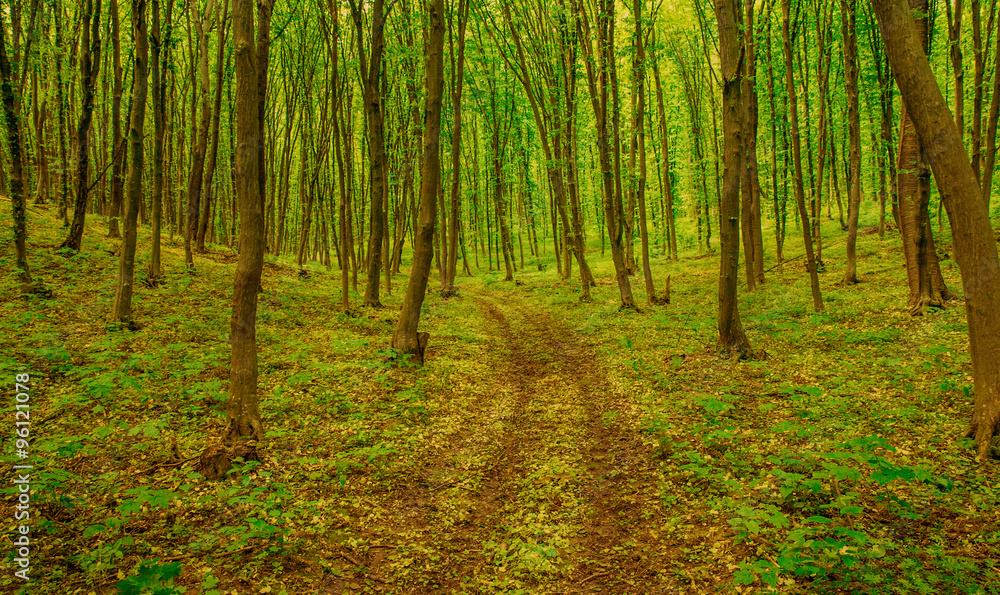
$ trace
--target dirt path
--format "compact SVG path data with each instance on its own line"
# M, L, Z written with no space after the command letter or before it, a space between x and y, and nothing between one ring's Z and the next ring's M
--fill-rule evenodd
M407 593L492 593L501 592L558 593L574 592L637 593L671 592L671 569L680 548L661 531L668 518L658 496L663 482L659 463L640 437L637 407L606 376L599 357L572 332L540 308L512 295L482 295L470 300L482 312L488 343L484 351L489 362L485 393L470 401L440 449L430 455L406 486L393 495L383 538L406 542L389 551L379 550L365 560L370 576L379 577L378 591Z

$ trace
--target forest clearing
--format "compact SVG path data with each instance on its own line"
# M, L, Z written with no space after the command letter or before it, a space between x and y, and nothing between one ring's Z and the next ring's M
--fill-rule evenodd
M9 538L0 591L20 594L217 595L320 593L679 593L1000 593L1000 228L1000 201L992 201L1000 113L1000 27L996 0L690 0L636 1L332 0L298 3L264 0L9 0L0 5L0 224L4 228L0 309L5 339L4 535Z

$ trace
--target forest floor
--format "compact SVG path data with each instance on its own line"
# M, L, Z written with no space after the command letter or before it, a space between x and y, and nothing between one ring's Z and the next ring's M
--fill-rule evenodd
M420 323L431 335L424 367L387 362L387 345L406 275L397 275L385 309L339 311L339 270L310 264L305 278L288 259L267 257L260 303L261 408L266 434L259 460L238 464L227 479L208 482L196 470L198 455L219 438L228 379L228 336L234 252L220 245L197 257L194 273L184 272L181 241L165 242L165 283L136 291L137 331L108 325L120 243L104 237L103 221L92 216L81 254L55 252L64 232L46 208L30 210L30 263L54 294L46 299L17 296L10 237L3 239L0 323L12 331L0 359L2 374L32 373L31 588L13 576L13 554L5 557L0 591L38 594L185 593L192 595L308 593L1000 593L1000 463L976 463L970 440L961 437L971 414L971 372L962 304L912 318L904 305L905 274L897 234L860 236L860 286L839 287L844 251L836 223L825 223L824 313L813 313L802 260L768 272L767 283L752 294L741 288L740 310L759 360L732 363L715 347L716 258L701 258L690 246L679 263L653 257L657 287L671 274L672 304L620 312L611 264L592 241L590 257L598 282L592 303L579 303L576 282L560 280L550 253L539 271L529 254L511 284L494 270L460 278L456 298L429 292ZM962 288L945 239L940 243L946 280L954 291ZM0 225L10 229L9 203L0 203ZM13 394L2 413L14 419ZM11 514L3 527L9 536L16 526ZM786 254L798 247L790 229ZM10 464L0 479L12 487ZM12 504L17 486L3 489ZM632 289L643 296L641 276Z

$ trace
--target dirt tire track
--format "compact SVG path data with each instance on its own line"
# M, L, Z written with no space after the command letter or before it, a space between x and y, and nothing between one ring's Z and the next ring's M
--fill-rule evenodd
M656 592L654 586L665 588L664 577L657 574L668 570L668 561L679 555L674 544L668 544L650 529L667 516L658 496L659 487L663 484L660 465L651 450L632 429L638 426L626 397L615 391L599 364L600 358L580 341L572 331L546 313L527 307L522 301L516 308L530 327L536 330L548 353L554 357L558 377L571 379L579 394L585 397L588 440L578 445L591 477L583 486L583 493L593 508L578 543L584 551L575 560L574 581L583 588L609 593ZM511 334L507 325L507 338L516 342L520 340ZM610 423L605 421L605 414L611 414Z
M545 330L541 333L551 351L557 355L565 377L572 378L581 394L590 396L586 403L590 444L581 444L582 455L589 458L588 469L594 479L583 490L596 511L588 520L584 542L586 559L577 562L575 577L586 586L606 592L635 593L635 582L649 586L661 583L655 568L666 569L654 557L669 554L671 549L649 529L666 515L657 493L662 482L660 466L651 450L628 426L634 426L625 397L614 390L605 374L596 363L600 361L596 354L580 342L573 332L555 321L547 314L533 313L530 317L536 327ZM605 414L611 414L610 423L605 420ZM640 503L652 509L642 511ZM649 518L642 518L644 511Z

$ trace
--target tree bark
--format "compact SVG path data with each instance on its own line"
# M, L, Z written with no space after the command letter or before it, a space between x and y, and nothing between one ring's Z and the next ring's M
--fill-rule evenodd
M384 52L384 32L387 15L384 0L373 0L370 51L370 55L366 56L363 46L362 13L356 2L351 0L351 8L355 24L359 63L362 70L363 100L367 123L370 185L370 230L366 286L364 305L375 308L382 307L379 297L380 275L382 263L382 247L384 230L384 217L383 208L384 194L387 190L382 103L382 60Z
M80 63L82 82L82 106L76 141L77 156L76 160L77 168L76 193L73 218L68 235L59 248L67 248L75 252L81 248L89 189L89 163L90 157L89 144L94 105L94 98L100 66L101 41L100 36L100 16L101 0L87 0L84 8L81 47L83 48Z
M424 156L421 173L420 210L418 229L416 233L414 259L399 318L396 325L391 346L402 354L419 355L423 364L423 351L427 340L421 342L417 333L421 308L425 294L431 267L436 204L441 178L439 146L444 75L443 58L444 34L444 0L428 0L425 65L426 89L423 149Z
M645 102L645 41L642 28L642 10L643 0L633 0L633 13L635 30L634 37L633 88L632 141L634 146L630 166L639 212L641 254L647 301L654 304L657 300L650 266L646 206L646 189L647 173L644 126ZM638 160L638 172L636 172L636 160ZM631 252L632 246L630 242L629 247Z
M13 81L12 68L7 55L6 38L6 26L3 21L3 12L0 8L0 89L8 139L8 146L11 158L11 174L9 182L9 189L13 210L13 225L17 273L22 293L30 293L36 290L32 280L27 258L26 241L26 210L25 205L23 155L19 123L19 114L15 107L15 95Z
M118 278L112 316L114 322L133 323L132 302L138 214L143 197L142 178L144 154L143 135L148 76L148 45L146 15L146 0L132 0L132 21L135 41L133 76L133 88L129 137L130 143L128 181L128 200L125 206L124 234Z
M751 348L740 320L737 295L737 284L739 272L740 183L744 156L743 135L742 84L744 66L741 59L744 51L743 38L740 32L742 11L740 0L713 0L718 29L721 82L723 86L722 101L723 131L724 135L723 156L724 167L720 219L720 267L718 291L718 327L720 344L733 360L752 356Z
M847 95L847 112L849 136L848 209L848 234L846 248L846 269L842 283L844 286L858 283L856 247L860 202L862 193L861 185L860 128L859 97L858 79L859 73L855 15L856 9L856 0L840 0L842 32L845 70L845 83Z
M234 45L235 49L237 142L236 151L236 191L239 199L240 221L239 255L234 283L233 309L230 334L231 350L230 389L226 405L227 439L231 441L249 436L262 441L264 433L258 407L258 360L256 340L256 316L263 261L263 214L262 195L264 178L261 173L264 130L259 114L266 90L266 77L258 70L267 68L267 38L269 34L270 3L266 0L258 2L260 28L259 35L265 37L254 44L254 0L234 0L232 11Z
M461 102L464 78L466 25L468 20L469 4L468 0L460 0L457 7L458 21L458 35L457 66L454 48L451 53L453 77L452 88L452 104L453 110L452 145L451 226L449 233L449 259L444 290L449 293L453 293L456 274L459 228L461 213L461 169L460 165L462 130L462 117ZM432 82L428 79L428 89Z
M221 12L217 12L216 22L219 28L219 41L216 58L216 85L212 115L211 147L205 167L203 187L202 213L198 220L197 249L199 253L205 253L205 243L209 225L213 220L210 211L213 201L213 185L217 162L219 142L219 136L224 69L225 64L223 60L227 34L227 17L218 15L227 15L229 10L229 2L226 0Z
M111 19L111 35L113 54L113 76L114 76L111 113L112 127L112 151L111 202L108 223L109 227L108 238L121 238L119 227L123 199L125 147L121 128L121 103L123 91L123 71L120 58L120 33L118 0L111 0L108 7Z
M794 180L796 200L802 224L802 229L807 260L807 266L810 277L814 311L819 312L824 308L819 285L817 265L813 250L809 215L805 202L801 153L801 142L798 124L797 94L795 89L792 65L792 47L790 13L791 0L782 0L783 49L785 60L787 94L789 99L790 119L790 125L792 137L793 159L795 171Z
M186 268L192 269L194 265L192 243L197 244L199 210L203 188L204 168L211 118L211 106L209 97L208 44L208 34L211 26L210 15L214 7L214 0L208 0L208 4L200 18L195 19L198 53L199 93L201 101L201 116L198 127L198 135L193 147L191 167L188 182L186 216L184 237L185 259ZM198 0L192 0L191 12L193 13Z
M913 123L927 150L926 157L932 170L949 216L956 258L962 275L973 367L975 403L971 423L966 435L976 438L980 460L985 461L989 453L991 438L1000 432L1000 259L986 209L961 139L926 57L910 10L904 0L872 0L897 85L909 108Z
M594 52L591 39L591 26L589 17L583 7L582 0L575 0L573 5L584 53L589 91L596 121L598 151L602 176L604 213L621 302L622 309L636 309L630 284L623 239L623 222L624 218L621 195L619 150L615 150L613 168L608 125L608 100L609 78L613 78L614 46L614 0L600 0L596 11L598 67L595 71ZM618 138L615 133L614 138L616 146Z

